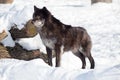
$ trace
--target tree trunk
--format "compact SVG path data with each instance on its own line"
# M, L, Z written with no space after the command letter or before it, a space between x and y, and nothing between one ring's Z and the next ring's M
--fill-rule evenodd
M102 2L111 3L113 1L111 0L91 0L92 5L93 3Z

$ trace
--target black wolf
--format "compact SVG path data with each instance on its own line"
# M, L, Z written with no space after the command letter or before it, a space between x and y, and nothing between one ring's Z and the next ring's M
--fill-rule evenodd
M72 53L81 59L82 63L82 68L85 68L86 64L85 57L87 57L89 59L91 66L90 68L93 69L95 65L95 63L93 57L91 55L91 50L92 44L91 39L87 32L84 28L80 27L73 27L70 25L66 25L61 22L53 16L50 12L51 11L48 11L46 7L44 7L41 9L40 9L35 6L34 5L34 10L32 23L36 26L36 29L37 31L40 35L43 42L46 47L46 49L48 57L48 64L52 66L52 50L54 50L56 55L56 67L59 67L60 66L61 54L65 51L70 51L68 50L72 51Z

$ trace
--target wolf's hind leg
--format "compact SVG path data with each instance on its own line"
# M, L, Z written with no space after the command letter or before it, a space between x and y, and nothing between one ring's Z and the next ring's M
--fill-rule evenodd
M89 59L91 67L90 65L91 70L92 68L93 70L95 66L95 62L92 56L90 51L84 50L83 55Z
M89 59L91 67L90 65L91 70L92 68L93 70L95 66L95 62L91 54L92 42L89 40L85 41L83 41L81 45L82 45L81 48L82 46L82 51L83 55Z
M95 63L93 57L91 56L91 52L89 56L87 56L90 62L91 66L91 67L89 68L94 69L95 65Z
M80 58L82 62L82 69L85 69L86 65L86 62L85 57L79 50L76 52L74 52L74 55Z

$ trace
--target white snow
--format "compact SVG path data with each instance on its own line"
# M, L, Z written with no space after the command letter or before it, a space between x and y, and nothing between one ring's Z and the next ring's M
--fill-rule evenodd
M21 29L28 20L32 18L33 10L33 6L35 5L40 8L44 7L42 6L47 6L47 7L56 18L61 20L61 22L75 26L81 26L85 28L86 28L92 39L93 43L92 53L93 57L95 60L95 69L91 70L90 68L89 70L89 62L87 58L87 69L81 69L81 61L75 56L70 52L65 52L62 56L61 67L57 68L48 66L42 59L35 59L30 61L26 61L14 59L1 59L0 62L0 80L120 80L120 7L119 0L115 0L112 2L115 2L110 4L102 3L98 3L91 6L90 5L90 0L13 0L15 1L11 4L0 4L0 32L2 32L5 28L5 31L10 35L1 42L6 46L14 46L16 42L17 42L22 45L25 49L31 50L35 49L39 49L44 52L46 52L43 44L39 36L40 35L37 35L33 38L26 38L17 40L17 41L13 41L9 32L8 31L11 27L12 25L17 24L18 28ZM55 58L53 58L53 62L55 66Z

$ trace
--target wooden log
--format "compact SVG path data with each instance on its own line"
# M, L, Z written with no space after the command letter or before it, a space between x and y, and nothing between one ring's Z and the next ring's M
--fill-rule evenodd
M112 0L91 0L92 5L93 4L99 2L111 3L112 3Z
M47 61L47 55L43 53L38 50L31 50L29 51L25 49L24 50L22 46L20 46L17 42L14 47L6 47L8 52L9 52L9 55L13 58L23 60L30 60L38 58L39 58L43 59L47 64L48 59Z
M0 46L0 59L7 58L11 58L11 55L10 57L8 50L7 52L7 48L5 48L1 43Z
M25 30L23 29L20 30L14 26L8 31L10 32L13 39L14 40L18 39L19 38L27 38L28 36L26 34Z
M0 41L1 41L5 38L7 37L7 33L5 31L4 29L2 33L0 33Z
M43 59L47 64L48 59L47 61L47 55L45 53L41 52L38 50L32 50L28 51L28 50L22 48L22 46L21 46L17 43L16 42L15 47L6 47L11 57L16 59L25 60L29 60L39 58ZM15 40L19 38L27 38L34 37L36 34L37 36L37 34L36 30L34 26L31 22L31 20L29 20L24 27L24 29L23 27L20 31L17 27L17 25L13 26L9 31L11 34L11 38L12 36L13 40Z
M27 61L38 58L44 59L42 60L46 63L48 63L47 54L43 53L38 50L32 50L28 51L28 50L22 48L22 46L20 46L17 42L14 47L4 47L1 43L0 46L0 59L11 58L22 60L25 60Z
M17 27L17 25L13 26L10 30L9 32L10 32L13 39L14 40L20 38L26 38L33 37L38 34L37 33L35 26L31 23L31 20L29 20L24 27L24 29L23 27L20 31Z
M24 28L25 32L26 30L26 34L28 37L32 37L38 34L37 33L37 32L35 27L33 23L32 24L32 19L30 19L26 24Z
M12 3L14 1L12 0L0 0L0 3L6 4L7 3Z
M43 59L47 64L48 59L47 61L47 55L43 53L38 50L31 50L29 51L25 49L24 50L22 46L20 46L17 42L14 47L4 47L0 42L0 59L5 58L13 58L23 60L30 60L38 58L39 58ZM25 26L29 27L30 29L28 29L29 32L33 32L28 34L27 35L25 28L24 28L20 30L17 28L15 27L17 26L12 27L10 30L11 35L14 40L20 38L25 38L32 37L36 35L36 33L37 32L29 31L33 29L33 25L32 28L31 27L30 22L29 24L29 20ZM4 29L2 33L0 33L0 41L4 39L7 35L7 34ZM35 31L35 29L33 30Z

